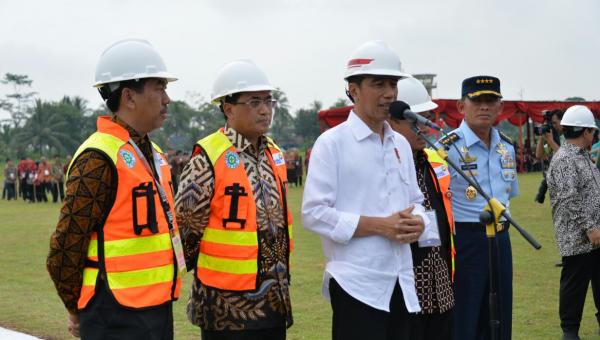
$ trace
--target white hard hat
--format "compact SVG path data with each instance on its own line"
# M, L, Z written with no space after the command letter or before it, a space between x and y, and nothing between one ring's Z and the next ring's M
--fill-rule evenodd
M148 41L139 39L125 39L117 42L108 47L102 54L96 68L94 87L100 87L104 84L115 83L122 81L145 78L162 78L168 81L174 81L178 79L168 72L162 58L154 48Z
M222 67L217 76L212 88L211 101L215 104L219 104L221 98L233 94L243 92L268 91L272 91L276 90L269 81L266 75L253 61L246 59L241 59L229 63Z
M411 75L402 72L400 57L393 51L389 47L384 41L371 41L362 45L353 52L346 65L344 79L357 75L373 75L392 76L400 78L409 77Z
M570 107L566 110L560 123L563 126L581 127L588 128L593 128L598 129L595 120L594 116L590 109L585 106L581 105L575 105Z
M398 99L407 103L410 107L411 111L418 113L432 110L438 107L438 105L432 101L425 87L418 79L410 77L411 78L405 78L400 80L397 85L398 89Z

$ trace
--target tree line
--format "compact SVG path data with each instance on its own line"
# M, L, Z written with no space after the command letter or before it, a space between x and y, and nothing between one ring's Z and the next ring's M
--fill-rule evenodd
M66 95L58 101L44 100L33 90L33 80L26 75L6 73L0 81L5 86L10 88L9 93L0 99L0 110L9 113L9 118L0 120L0 157L4 158L37 157L58 155L62 157L74 153L77 148L96 128L96 117L108 114L108 109L103 106L93 109L83 97ZM166 150L175 150L190 151L193 144L199 139L215 131L224 125L224 118L218 107L204 101L198 95L192 104L182 100L173 100L169 106L169 117L162 128L152 133L151 138ZM284 91L277 91L273 94L278 103L274 110L273 119L270 134L282 147L297 147L304 149L310 146L317 138L320 132L317 114L323 107L322 103L316 100L307 106L290 113L289 103ZM345 99L340 99L331 107L339 107L349 105Z

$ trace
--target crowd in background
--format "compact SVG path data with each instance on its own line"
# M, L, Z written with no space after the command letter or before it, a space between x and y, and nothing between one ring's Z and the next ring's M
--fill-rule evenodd
M4 171L4 184L2 194L2 199L13 200L20 198L31 203L38 202L49 202L48 193L50 193L52 198L52 202L56 203L60 199L61 203L64 198L64 181L70 159L69 156L64 164L59 157L55 156L52 162L43 157L35 161L31 158L21 158L16 165L12 159L6 159L6 165Z
M16 200L20 198L31 203L38 202L49 202L49 194L54 202L62 202L65 196L65 179L69 165L71 161L71 156L67 156L66 160L62 162L59 156L54 156L52 163L44 157L37 160L27 157L23 157L16 163L10 158L5 159L4 178L4 183L2 191L2 200ZM293 148L285 152L285 158L289 182L291 185L302 186L304 172L308 165L310 149L306 153L306 158L304 162L298 148ZM172 176L173 192L176 193L178 188L178 180L184 167L190 160L190 153L178 150L167 153L171 168Z

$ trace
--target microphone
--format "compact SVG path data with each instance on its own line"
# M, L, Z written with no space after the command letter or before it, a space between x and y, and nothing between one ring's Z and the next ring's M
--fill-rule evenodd
M438 131L443 131L440 127L426 118L418 114L411 111L409 105L403 101L395 101L390 104L390 113L392 117L397 119L410 121L409 122L422 124L428 127Z

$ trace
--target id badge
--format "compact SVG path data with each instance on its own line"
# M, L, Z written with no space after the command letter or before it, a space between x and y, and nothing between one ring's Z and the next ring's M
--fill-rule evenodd
M425 226L424 230L418 240L418 244L420 248L429 247L440 246L441 242L439 234L439 230L437 222L436 211L432 210L425 211L430 221L431 222Z
M184 254L181 239L178 230L171 228L169 232L176 259L179 272L182 273L186 271L186 266Z

